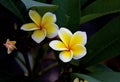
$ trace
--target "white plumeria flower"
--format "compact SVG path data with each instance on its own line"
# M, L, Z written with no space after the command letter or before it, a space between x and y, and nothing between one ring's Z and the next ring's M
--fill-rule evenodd
M79 78L75 78L73 82L79 82Z
M25 31L34 31L31 37L32 37L32 38L35 42L39 43L44 40L46 36L49 38L53 38L57 36L58 30L58 26L54 23L56 22L56 18L55 14L54 14L50 12L45 13L42 18L36 11L32 10L30 10L29 13L30 18L32 19L33 23L29 23L22 25L21 29Z
M86 44L87 40L86 32L78 31L73 34L72 33L71 31L65 28L60 28L59 33L58 31L58 35L61 40L62 41L56 40L54 40L50 42L49 46L53 49L59 51L61 51L60 55L59 53L59 58L64 62L68 62L72 60L72 58L75 59L79 59L86 55L87 52L85 46L84 45Z
M86 80L82 81L84 80L79 80L79 78L75 78L73 82L89 82Z

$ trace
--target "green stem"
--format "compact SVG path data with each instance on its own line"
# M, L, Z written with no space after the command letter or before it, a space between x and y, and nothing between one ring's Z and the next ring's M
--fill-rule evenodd
M55 63L54 63L49 66L45 68L41 71L40 70L39 75L41 75L51 69L59 65L58 64L56 61Z
M28 76L31 77L32 73L31 74L30 62L29 64L28 54L26 53L24 53L24 56L23 54L25 61L26 65L25 63L27 70L28 68L28 74L29 72Z

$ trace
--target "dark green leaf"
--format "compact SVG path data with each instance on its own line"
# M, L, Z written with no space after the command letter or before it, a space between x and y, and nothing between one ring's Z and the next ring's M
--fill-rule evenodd
M78 66L79 65L79 61L78 60L74 60L74 59L69 63L75 66Z
M0 4L2 5L13 13L19 18L23 21L24 21L23 15L22 14L24 13L20 13L24 11L25 13L24 9L25 11L24 7L25 8L21 2L22 1L9 0L0 0Z
M44 3L47 1L45 0L34 0L37 1Z
M115 13L120 11L120 10L117 10L115 11L103 13L99 13L84 15L86 16L81 17L80 22L80 24L83 24L90 21L103 16L109 14Z
M96 64L102 61L112 57L116 56L120 54L120 47L119 49L120 41L120 31L119 33L120 29L120 16L111 21L107 24L100 30L90 38L86 46L87 48L87 52L88 52L86 56L82 59L80 60L80 64L85 65L83 66L88 66Z
M28 53L28 60L30 65L30 69L33 70L33 57L31 53Z
M79 1L81 0L53 0L53 4L60 6L59 7L57 11L56 12L57 17L58 21L57 22L60 27L66 27L73 31L76 31L78 29L80 17L80 2Z
M112 72L112 70L108 67L106 65L98 64L96 65L94 65L87 68L87 70L89 70L91 72Z
M82 6L89 0L80 0L81 6Z
M50 12L54 12L58 7L55 5L47 4L35 1L31 0L21 0L25 5L27 9L33 9L38 11L39 13L43 15L44 13L50 11Z
M25 60L22 53L20 52L18 52L16 56L16 58L18 58L21 62L25 64Z
M16 57L15 58L16 61L21 68L23 70L25 75L28 75L28 71L25 64L26 64L25 60L22 53L18 52Z
M101 82L101 81L94 78L90 76L84 74L74 73L73 74L74 77L86 80L89 82Z
M102 81L103 82L120 82L120 72L107 72L103 71L105 72L98 72L90 74L90 76L91 76Z
M80 20L80 24L82 24L86 22L90 21L96 18L109 14L113 13L120 12L120 4L119 6L120 0L97 0L95 1L91 4L86 7L82 12L82 16Z

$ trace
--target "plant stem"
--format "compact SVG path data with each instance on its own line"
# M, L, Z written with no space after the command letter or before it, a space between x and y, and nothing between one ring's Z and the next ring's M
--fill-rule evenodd
M58 64L56 61L55 63L54 63L49 66L45 68L41 71L39 73L40 76L44 73L53 68L59 65Z
M25 54L23 55L26 63L26 67L28 70L28 76L31 77L32 75L32 74L29 61L28 58L28 54L27 53L23 53Z

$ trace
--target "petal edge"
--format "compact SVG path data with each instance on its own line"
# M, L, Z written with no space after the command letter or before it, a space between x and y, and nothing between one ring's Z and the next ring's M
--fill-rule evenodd
M59 32L58 33L58 34L60 38L68 48L69 45L69 41L70 42L72 36L72 32L66 28L60 28Z
M41 17L38 13L38 12L34 10L30 10L29 13L30 18L34 21L33 22L39 26L41 22Z
M73 55L73 59L77 59L76 60L81 58L85 56L87 53L87 52L86 48L82 45L74 45L76 46L72 47Z
M72 60L73 54L71 51L64 51L59 54L59 58L64 62L70 62Z
M41 24L44 25L48 23L55 23L56 21L56 15L50 12L47 12L43 15ZM48 21L48 19L49 19L49 20Z
M70 46L75 46L73 45L78 44L85 45L87 41L87 39L86 32L78 31L74 33L72 37L70 42Z
M47 33L46 34L48 35L45 35L49 38L53 38L57 36L59 27L55 24L54 23L50 23L50 24L45 25L45 28Z
M60 41L58 40L53 40L55 41L51 41L49 44L49 46L53 49L58 51L67 50L67 49L64 44Z
M45 38L46 36L46 32L43 28L43 30L37 30L33 32L32 36L31 36L34 41L38 43L42 42Z
M27 31L31 31L39 29L36 24L32 23L28 23L26 24L25 24L21 26L21 30Z

